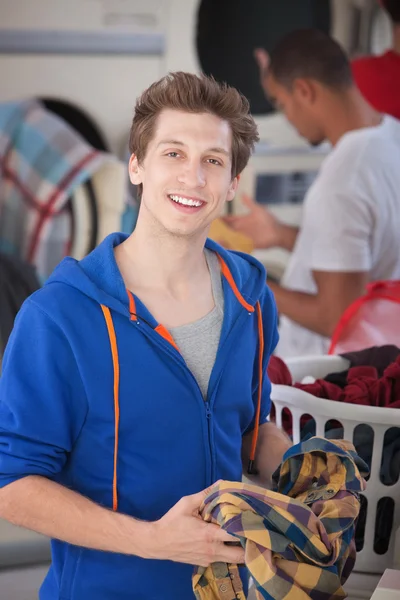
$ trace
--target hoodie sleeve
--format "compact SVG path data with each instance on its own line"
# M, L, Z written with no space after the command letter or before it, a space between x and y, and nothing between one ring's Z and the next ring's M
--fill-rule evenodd
M276 304L271 290L266 286L265 291L260 299L261 310L262 314L264 338L263 373L261 407L259 423L265 423L268 419L271 407L271 401L270 397L271 389L271 384L267 372L267 368L270 358L276 347L279 339L278 328L278 320ZM255 410L256 411L258 400L259 378L258 355L258 348L257 350L257 357L253 377L253 399ZM255 417L245 433L246 434L254 429L255 421Z
M0 379L0 488L25 476L33 474L51 478L61 471L84 422L87 411L87 401L77 365L70 346L64 334L54 321L30 298L24 304L18 315L4 355L2 375Z

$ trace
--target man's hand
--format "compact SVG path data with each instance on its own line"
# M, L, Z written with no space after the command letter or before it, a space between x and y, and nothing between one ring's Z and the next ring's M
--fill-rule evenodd
M184 497L174 506L158 521L153 524L153 531L149 553L145 558L152 558L170 560L178 562L207 567L214 562L224 562L236 564L244 564L244 551L241 546L225 545L225 542L239 543L238 539L230 535L217 525L203 521L199 513L199 508L209 492L209 488L196 494Z
M274 216L263 207L255 202L247 196L243 196L243 203L249 210L248 214L235 216L232 215L223 217L224 222L236 231L240 232L251 238L256 248L268 248L279 245L280 239L280 224Z

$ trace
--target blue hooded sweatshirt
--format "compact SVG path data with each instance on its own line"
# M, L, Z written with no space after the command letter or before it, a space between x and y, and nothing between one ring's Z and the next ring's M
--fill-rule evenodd
M167 331L157 322L138 298L126 290L112 250L127 237L117 233L109 236L89 255L79 262L70 258L64 259L43 288L30 297L19 312L4 357L0 389L0 487L31 474L43 476L74 490L103 506L149 522L159 519L183 496L199 492L219 479L240 481L242 476L241 445L243 435L254 430L259 402L258 422L265 422L270 410L270 384L265 374L268 361L278 339L276 311L263 266L251 256L228 252L208 239L206 246L219 254L222 269L225 310L219 346L205 401L196 381ZM192 600L192 565L98 551L52 540L52 564L40 592L40 600Z

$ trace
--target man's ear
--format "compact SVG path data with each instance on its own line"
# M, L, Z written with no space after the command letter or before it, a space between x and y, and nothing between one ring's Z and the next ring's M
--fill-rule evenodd
M317 94L317 87L314 81L310 79L302 78L297 78L293 83L293 91L301 98L303 102L307 102L308 104L312 104L315 102Z
M142 180L141 176L140 169L137 158L135 154L132 154L129 161L129 177L132 184L137 185L141 184Z
M227 201L231 201L234 199L239 182L240 178L240 175L237 175L232 181L229 188L227 196Z

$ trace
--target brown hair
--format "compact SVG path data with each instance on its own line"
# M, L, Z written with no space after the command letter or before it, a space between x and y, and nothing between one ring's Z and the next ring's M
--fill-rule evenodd
M320 30L311 28L295 30L281 38L271 53L268 71L278 82L290 89L295 79L300 78L306 78L313 79L334 90L344 90L353 85L352 73L349 61L344 51L337 41Z
M136 155L139 164L144 160L148 145L153 136L157 118L163 109L171 109L193 113L210 113L228 122L232 132L232 178L241 173L247 164L255 143L259 138L256 124L250 113L248 100L234 88L216 81L211 77L183 72L174 72L169 74L153 84L145 90L136 102L135 111L130 133L129 146L130 152ZM141 194L141 185L138 192Z

